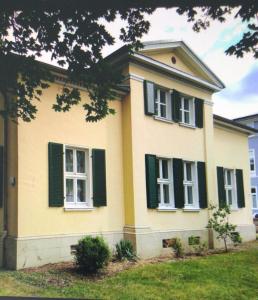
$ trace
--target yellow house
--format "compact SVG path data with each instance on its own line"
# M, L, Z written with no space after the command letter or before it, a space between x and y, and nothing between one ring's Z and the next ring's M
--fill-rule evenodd
M18 123L8 122L4 144L3 119L0 124L1 164L1 177L7 179L0 183L0 264L13 269L30 267L72 259L71 248L84 235L102 235L112 248L122 238L129 239L133 242L138 255L145 258L162 254L167 240L179 237L187 248L191 236L199 237L201 241L208 241L210 246L218 246L217 241L206 229L210 212L206 207L210 204L228 203L233 210L229 220L236 224L245 242L255 239L255 229L252 222L249 179L248 136L255 130L213 114L212 94L224 88L223 84L183 41L157 41L145 43L141 51L129 54L123 47L108 57L111 64L122 66L126 77L123 88L119 88L120 98L110 103L117 113L93 124L85 122L82 109L76 106L68 113L56 113L51 109L57 93L62 87L62 72L57 68L51 68L57 79L44 93L38 107L37 119L29 123ZM87 93L82 89L82 95L87 99ZM3 149L8 160L3 160Z

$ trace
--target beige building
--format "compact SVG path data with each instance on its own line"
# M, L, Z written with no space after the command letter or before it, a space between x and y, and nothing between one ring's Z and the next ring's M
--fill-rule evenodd
M6 178L0 185L0 264L13 269L19 269L72 259L71 248L84 235L102 235L112 247L123 238L132 240L140 257L150 257L162 254L167 240L179 237L187 248L191 236L198 237L202 241L208 241L211 246L218 243L206 228L209 216L208 204L229 204L233 210L229 220L236 224L245 242L255 239L255 229L252 222L248 151L248 135L253 134L255 130L213 114L212 94L224 88L223 84L184 42L159 41L146 43L140 52L129 54L124 47L109 56L110 63L122 66L126 77L123 88L119 87L119 99L109 103L117 113L93 124L84 122L83 109L75 107L68 113L56 113L51 108L62 85L63 72L51 67L57 79L44 93L40 102L36 119L30 123L20 121L18 125L8 121L4 145L4 125L1 119L1 176ZM3 159L3 149L7 149L7 160ZM88 99L86 92L82 89L82 97Z

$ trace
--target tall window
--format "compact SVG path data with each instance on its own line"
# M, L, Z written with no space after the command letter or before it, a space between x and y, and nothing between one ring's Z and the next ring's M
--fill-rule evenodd
M256 187L251 187L251 192L252 202L253 208L258 208L257 193Z
M174 207L173 192L172 171L172 163L171 159L167 159L159 158L158 161L158 177L157 181L158 187L158 193L159 207L162 208L162 207L166 208L170 207Z
M171 101L169 101L169 92L165 90L159 88L155 88L155 106L156 116L162 118L167 119L171 119Z
M182 123L194 126L195 122L194 111L194 98L187 97L183 96L181 96L180 111L180 119Z
M225 186L226 198L227 205L231 206L232 207L237 207L236 190L235 185L236 187L235 180L234 171L230 169L225 169L224 172L224 182Z
M254 176L256 172L255 163L255 154L254 149L250 149L249 151L249 155L250 169L251 175L253 175Z
M89 176L88 172L89 168L88 163L89 162L88 155L88 150L77 149L75 148L66 147L65 152L65 174L64 178L65 182L65 199L66 207L70 208L77 207L84 207L89 205L89 187L88 180Z
M188 208L198 208L197 193L197 175L196 164L193 162L185 161L184 164L184 189L185 203L185 207Z

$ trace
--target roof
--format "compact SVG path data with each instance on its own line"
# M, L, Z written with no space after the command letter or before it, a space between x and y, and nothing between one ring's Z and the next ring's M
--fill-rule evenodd
M245 133L251 135L249 134L253 134L258 133L258 130L253 128L239 123L233 120L228 119L218 115L214 114L213 116L214 120L214 122L220 125L233 129L244 132Z
M237 118L233 119L235 121L242 121L255 118L258 118L258 113L254 114L253 114Z

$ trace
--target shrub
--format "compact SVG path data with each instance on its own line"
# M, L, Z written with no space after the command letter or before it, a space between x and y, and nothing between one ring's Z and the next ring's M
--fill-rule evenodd
M96 273L100 269L104 267L108 263L110 256L110 251L106 243L102 237L96 237L86 236L80 240L76 248L75 255L75 260L76 264L83 273Z
M203 241L205 242L200 242L199 244L193 245L193 248L196 255L201 256L206 255L208 251L208 247L207 242Z
M172 243L172 248L174 251L176 257L179 258L179 257L183 257L184 253L182 244L179 238L175 238L173 245Z
M132 260L136 260L137 258L134 250L131 241L127 240L121 240L120 242L116 244L116 251L115 255L118 260L122 260L126 259L132 261Z
M235 232L236 226L237 225L230 224L228 220L228 217L231 212L229 206L225 206L217 209L216 206L211 206L210 205L209 210L214 211L212 212L212 216L210 219L208 223L207 228L213 229L217 234L217 239L222 240L223 240L226 253L228 250L228 245L227 247L228 240L231 240L234 244L235 245L239 243L241 243L241 238L239 232Z

